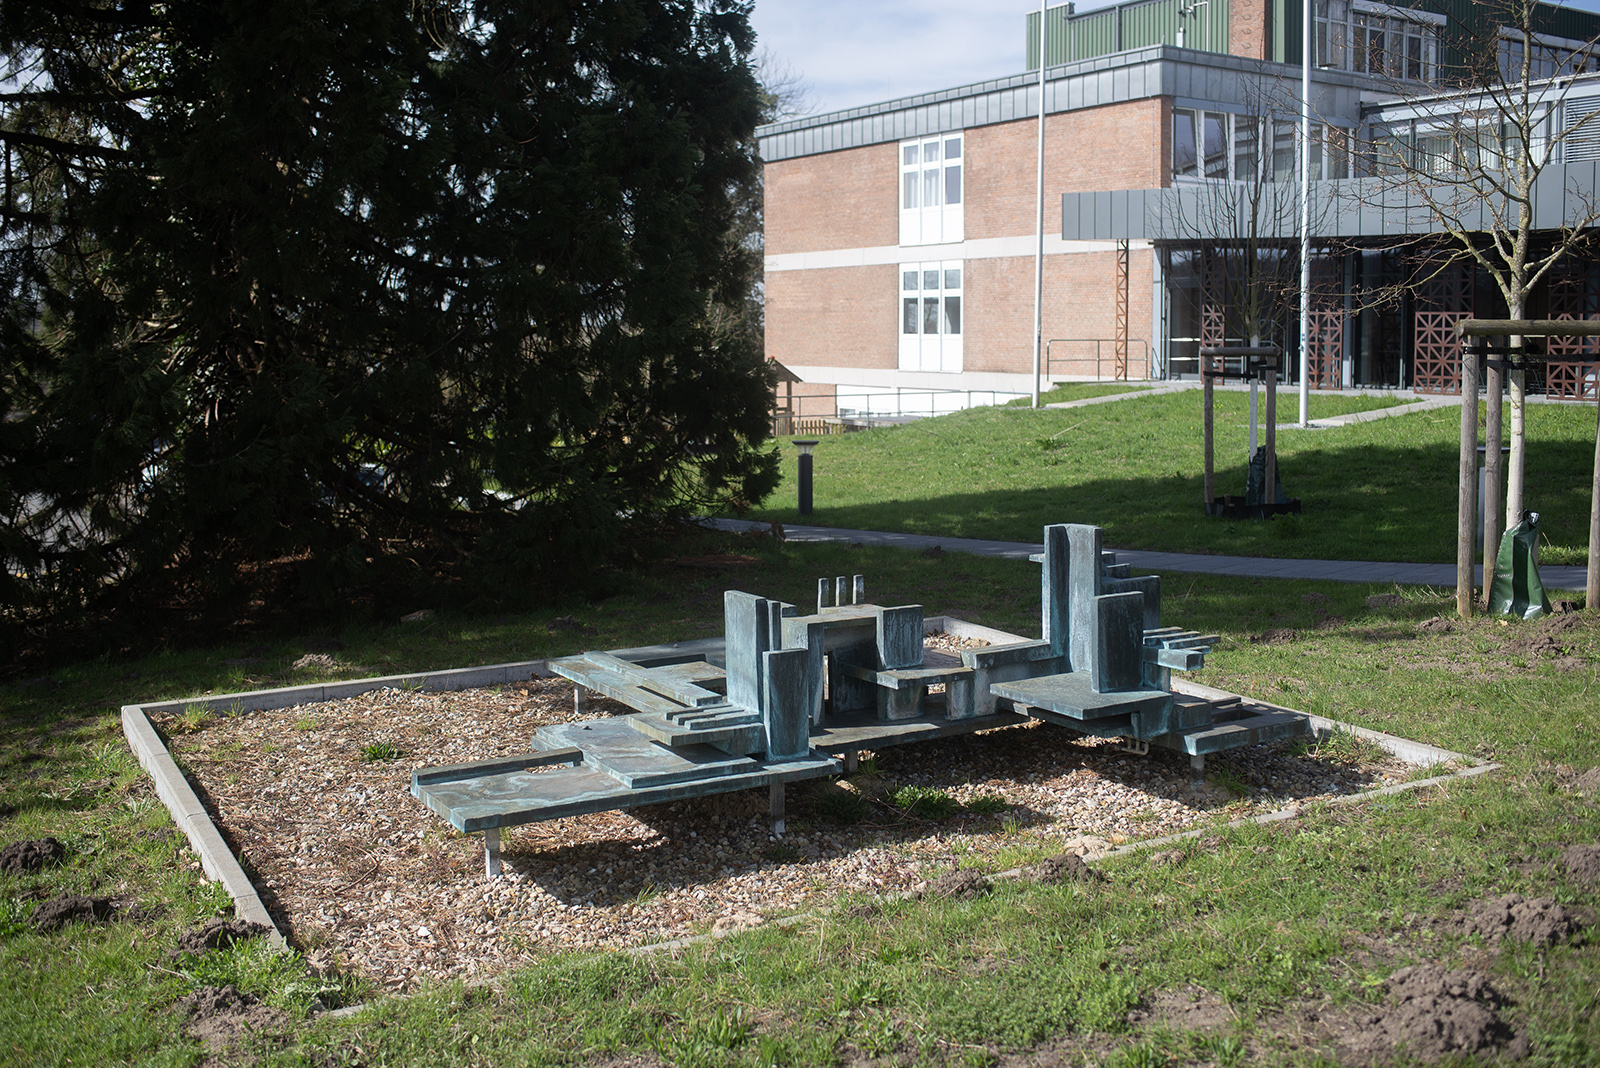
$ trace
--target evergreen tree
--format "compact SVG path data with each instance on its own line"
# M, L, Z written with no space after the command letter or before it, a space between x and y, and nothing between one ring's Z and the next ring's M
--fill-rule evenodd
M203 0L34 0L0 7L0 47L11 75L3 84L0 275L0 596L13 623L88 608L98 617L155 597L220 606L262 586L266 562L293 560L300 592L332 597L395 574L393 564L453 576L486 593L562 583L603 560L627 519L764 497L776 481L776 457L764 452L770 391L755 345L732 322L760 263L734 229L742 198L758 179L750 138L760 108L745 4L727 0Z

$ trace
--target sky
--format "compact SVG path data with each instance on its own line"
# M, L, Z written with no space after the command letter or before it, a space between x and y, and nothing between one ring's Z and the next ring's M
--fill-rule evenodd
M867 105L898 97L975 83L1024 71L1025 14L1038 9L1037 0L816 0L755 0L752 23L758 35L758 49L767 52L780 70L786 68L809 87L806 112L819 113ZM1578 0L1565 6L1600 12L1600 0ZM1080 12L1110 5L1108 0L1079 0Z

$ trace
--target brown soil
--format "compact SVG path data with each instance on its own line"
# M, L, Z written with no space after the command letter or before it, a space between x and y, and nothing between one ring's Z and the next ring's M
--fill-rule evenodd
M97 923L108 922L116 918L116 907L110 898L79 895L60 895L46 901L38 907L33 916L33 924L39 932L55 931L73 922Z
M1570 846L1562 855L1562 866L1573 881L1582 885L1593 887L1600 886L1600 844Z
M41 839L17 841L0 850L0 872L15 875L20 875L37 871L48 865L59 864L66 854L63 844L53 836Z
M266 934L270 930L264 925L244 920L228 920L213 918L205 922L202 926L179 936L174 953L202 954L209 951L228 948L238 942Z
M1422 632L1447 634L1452 632L1454 628L1451 622L1440 617L1434 617L1417 624L1417 630Z
M1274 628L1257 635L1251 635L1248 641L1252 644L1270 645L1291 643L1298 639L1298 632L1290 628Z
M974 899L992 891L992 882L980 873L970 868L964 868L943 873L930 882L926 890L926 896L937 899L958 900Z
M1379 1011L1358 1016L1340 1042L1343 1059L1359 1064L1387 1063L1398 1051L1429 1063L1450 1056L1472 1056L1501 1052L1515 1059L1527 1055L1528 1038L1515 1032L1498 1014L1506 1002L1492 987L1483 973L1472 970L1451 970L1435 963L1396 970L1386 981L1391 1003Z
M1405 605L1406 601L1404 597L1398 594L1378 594L1366 597L1365 604L1367 608L1379 608L1400 607Z
M178 1000L176 1007L188 1017L186 1029L191 1036L201 1041L215 1054L236 1046L252 1033L283 1031L291 1021L283 1011L262 1004L254 996L240 992L232 984L222 987L204 987Z
M1489 944L1494 945L1507 938L1545 946L1568 939L1582 929L1581 921L1552 899L1545 898L1527 899L1518 894L1509 894L1476 902L1469 906L1463 925L1465 934L1482 936Z
M1106 875L1089 867L1079 855L1072 853L1064 853L1047 859L1036 867L1034 871L1036 881L1049 884L1067 882L1102 882L1106 880Z

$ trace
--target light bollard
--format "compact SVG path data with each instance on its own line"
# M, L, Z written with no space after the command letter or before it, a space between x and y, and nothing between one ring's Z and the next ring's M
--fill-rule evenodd
M813 451L818 442L814 440L795 440L794 445L799 449L798 466L798 513L804 517L813 513Z

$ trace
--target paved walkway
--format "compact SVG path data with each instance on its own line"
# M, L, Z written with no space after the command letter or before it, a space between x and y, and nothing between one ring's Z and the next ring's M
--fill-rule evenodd
M1456 565L1379 562L1279 559L1115 549L1119 560L1141 570L1160 572L1185 572L1254 577L1437 586L1454 589L1456 580ZM904 549L921 549L938 546L947 551L1020 560L1043 551L1043 544L1035 544L785 524L786 539L795 542L835 541ZM1577 566L1540 566L1540 578L1548 590L1584 590L1587 569ZM768 532L770 524L726 519L707 519L707 523L721 530ZM1481 566L1476 569L1476 580L1482 582Z

